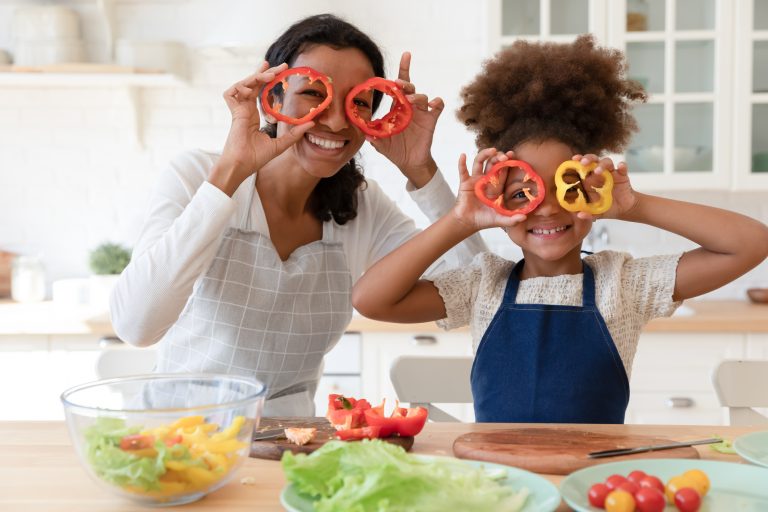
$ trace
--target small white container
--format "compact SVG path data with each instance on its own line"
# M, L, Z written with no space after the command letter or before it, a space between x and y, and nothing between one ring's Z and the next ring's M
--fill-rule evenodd
M14 13L12 24L13 37L16 42L61 39L80 39L81 35L78 13L69 7L48 5L46 6L30 6L17 8Z
M43 66L48 65L85 62L85 50L83 42L78 39L73 40L35 41L21 41L16 44L15 55L15 64L19 66Z
M39 302L45 300L45 271L42 262L39 258L31 256L17 256L12 263L11 286L11 295L13 300L19 302Z
M167 72L182 76L186 76L187 63L186 48L184 44L176 41L137 41L121 39L116 42L115 49L115 60L118 65Z

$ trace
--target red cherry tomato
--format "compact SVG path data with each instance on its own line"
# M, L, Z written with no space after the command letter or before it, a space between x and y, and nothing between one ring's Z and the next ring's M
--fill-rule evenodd
M701 505L701 497L695 489L686 487L678 490L674 496L674 502L676 507L682 512L694 512L698 511Z
M603 483L596 483L589 488L588 494L588 498L591 505L600 508L604 508L605 502L606 497L610 491L607 486Z
M654 487L641 487L635 495L635 499L638 512L661 512L665 509L666 501L664 494Z
M606 512L635 512L635 501L632 495L622 490L616 490L611 492L610 492L606 498L605 505Z
M627 479L633 482L639 486L640 485L640 481L648 475L644 472L640 470L635 470L631 472L628 474Z
M626 477L618 474L615 474L608 477L605 482L606 486L612 491L618 488L619 486L627 481Z
M648 475L641 480L639 484L641 488L646 487L654 488L663 493L665 492L665 486L660 479L652 475Z
M618 487L617 489L623 490L629 493L634 496L640 488L638 485L630 480L627 480Z

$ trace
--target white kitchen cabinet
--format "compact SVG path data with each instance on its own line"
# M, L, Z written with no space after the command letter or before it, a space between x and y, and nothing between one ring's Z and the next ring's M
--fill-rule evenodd
M725 409L719 406L712 383L712 372L720 360L744 358L746 351L746 339L744 335L735 333L643 333L641 337L635 358L630 382L631 396L625 419L627 423L680 424L727 424L727 414Z
M625 50L629 65L629 76L641 82L649 93L649 102L634 109L639 128L624 155L613 155L628 162L635 187L641 190L700 189L768 189L768 0L632 0L607 2L591 0L564 3L554 0L489 0L490 53L518 39L557 41L570 41L579 33L593 33L601 44Z
M328 407L328 395L334 393L358 398L364 396L362 382L362 337L360 333L354 332L346 332L334 348L325 356L323 374L317 388L315 396L315 415L323 416L326 412Z
M375 403L383 397L392 405L397 396L391 383L389 373L392 362L401 355L446 356L461 356L472 355L471 338L469 332L441 332L437 333L403 332L364 332L363 337L363 396ZM462 421L474 421L472 404L436 404L442 409Z

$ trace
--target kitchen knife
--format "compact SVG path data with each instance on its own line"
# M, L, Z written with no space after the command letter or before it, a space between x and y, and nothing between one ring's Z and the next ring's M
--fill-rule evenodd
M277 428L275 429L270 429L257 432L254 432L252 440L256 440L277 439L282 437L286 438L284 428Z
M653 451L685 447L697 445L718 443L723 440L719 438L711 438L707 439L695 441L680 442L658 445L640 446L642 447L616 449L593 452L588 454L588 458L598 458L625 455Z

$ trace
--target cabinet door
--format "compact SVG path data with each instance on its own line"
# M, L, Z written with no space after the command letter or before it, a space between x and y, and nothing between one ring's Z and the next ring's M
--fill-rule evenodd
M519 39L558 41L572 41L578 34L593 33L599 40L605 37L605 26L606 0L490 0L488 18L491 25L489 29L490 38L489 55Z
M735 175L737 187L746 189L756 187L762 188L768 185L768 0L745 0L736 3L736 25L735 60L736 94L737 102L735 113L736 135L734 139L735 157Z
M649 94L648 104L635 106L634 113L640 128L624 155L637 188L665 189L674 188L722 188L731 185L730 150L732 95L730 91L732 80L730 68L732 5L724 0L629 0L612 3L611 45L625 49L629 65L628 76L643 84Z
M389 332L385 333L363 333L363 396L374 402L386 397L388 402L393 403L397 396L390 380L389 373L392 362L401 355L447 356L461 356L472 355L470 333L400 333ZM472 404L436 404L450 414L463 421L474 421Z
M727 411L719 405L712 383L712 373L718 362L724 359L737 359L745 356L745 340L743 335L726 333L706 334L689 334L647 333L642 335L634 361L630 384L631 396L626 418L627 423L682 424L727 424Z

